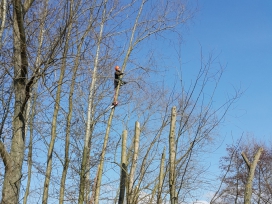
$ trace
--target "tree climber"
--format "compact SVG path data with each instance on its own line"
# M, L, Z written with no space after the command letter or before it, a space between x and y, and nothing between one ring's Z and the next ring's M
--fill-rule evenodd
M116 105L117 107L118 101L116 101L116 89L120 81L120 86L124 85L128 82L123 81L121 77L124 73L122 72L121 71L119 67L120 66L115 66L114 86L114 100L112 104L114 108Z

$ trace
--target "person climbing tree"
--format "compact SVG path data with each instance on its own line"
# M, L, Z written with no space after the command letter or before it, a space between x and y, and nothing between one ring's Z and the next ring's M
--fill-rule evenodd
M114 100L112 104L115 108L116 105L117 107L118 101L116 101L116 89L120 81L120 86L124 85L128 82L123 81L121 77L124 73L122 72L121 71L119 67L120 66L115 66L114 86Z
M120 82L120 86L121 86L127 83L128 82L123 81L121 78L121 76L125 73L122 73L119 67L120 66L116 66L115 68L115 72L114 85L115 90L116 89L118 85L119 81Z

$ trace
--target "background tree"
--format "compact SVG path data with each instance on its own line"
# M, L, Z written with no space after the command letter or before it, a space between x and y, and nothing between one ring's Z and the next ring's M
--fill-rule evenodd
M222 179L222 186L217 195L213 199L210 203L244 203L244 199L246 188L247 181L249 177L249 169L241 154L242 151L246 155L250 163L254 161L254 157L256 153L260 151L260 148L263 148L262 154L261 154L255 170L255 174L254 178L252 182L252 196L249 202L256 203L267 203L271 202L271 186L268 182L271 178L271 173L269 169L271 156L271 148L267 145L263 144L262 142L258 142L252 139L248 139L247 142L244 142L238 145L230 145L227 149L228 155L222 158L220 167L225 175Z
M14 132L8 136L0 135L6 138L6 140L2 140L0 146L1 156L5 165L5 179L2 191L2 202L7 203L18 203L20 192L22 177L23 179L22 169L24 157L24 150L25 148L27 116L26 111L27 104L31 94L31 88L44 73L48 70L53 59L60 44L60 40L64 34L66 24L60 29L58 29L59 34L51 38L47 43L52 42L49 50L43 49L43 59L37 64L35 59L38 52L36 52L40 47L39 43L35 44L34 42L39 42L36 33L32 29L37 29L37 20L33 14L32 7L37 8L38 4L34 4L34 1L24 1L24 4L20 1L13 1L12 3L8 2L9 12L13 14L13 15L6 24L4 32L6 41L1 44L2 53L8 52L2 56L4 64L2 71L3 71L2 79L6 79L4 87L11 87L9 94L11 97L14 93L14 98L10 98L10 107L9 111L4 113L3 128L6 131L10 129ZM4 19L8 13L2 12L2 19ZM7 126L12 120L12 126ZM14 49L9 49L9 46L13 46ZM13 119L9 118L12 113L13 115ZM6 1L1 1L1 3L6 3ZM8 69L9 65L13 69ZM7 70L13 70L13 73ZM25 28L26 23L29 25ZM0 8L5 9L5 7Z
M21 1L15 0L17 1L13 1L13 33L14 51L13 55L14 75L14 93L15 97L13 121L12 120L13 126L11 149L9 153L1 141L0 147L0 151L4 162L5 168L5 175L3 188L2 195L2 203L18 203L19 199L19 192L21 184L21 179L22 177L21 172L24 155L25 128L26 118L25 112L26 104L29 98L30 94L30 88L33 82L34 81L28 81L28 64L27 49L23 15L27 12L33 2L26 2L22 5Z
M243 152L242 151L242 156L247 165L248 169L248 174L247 181L245 186L244 203L245 204L249 204L251 203L252 191L252 185L254 177L256 167L263 150L263 149L264 148L260 147L255 154L253 158L252 162L249 161L245 153Z

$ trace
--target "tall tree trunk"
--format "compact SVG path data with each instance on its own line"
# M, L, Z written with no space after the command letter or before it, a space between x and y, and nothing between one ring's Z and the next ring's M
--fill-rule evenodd
M2 38L5 27L6 18L7 12L7 0L2 0L0 3L0 17L1 21L0 30L0 51L2 47Z
M29 119L29 131L30 137L29 137L28 156L28 171L27 184L24 197L23 204L27 204L27 198L28 198L31 180L32 170L32 160L33 134L33 130L34 118L36 114L36 109L37 95L38 83L34 84L32 93L31 110L31 116ZM36 68L38 68L41 62L41 48L43 41L44 25L47 13L47 10L48 0L45 3L44 9L45 9L43 13L42 14L43 17L42 20L40 27L39 38L39 44L36 61L35 64Z
M127 204L131 204L135 203L135 202L137 198L137 193L133 194L139 190L137 188L135 188L135 191L133 189L134 177L136 170L138 156L139 146L140 130L140 126L139 122L136 122L135 125L135 132L133 144L134 144L134 149L132 161L131 168L129 175L128 185L127 194Z
M170 199L170 203L173 204L177 204L176 189L176 182L175 174L176 176L175 170L176 152L175 136L176 118L176 107L173 107L171 113L171 121L169 139L169 181Z
M69 157L70 137L70 131L72 115L73 103L73 97L76 75L79 65L79 63L81 55L81 49L84 42L84 40L90 31L92 27L93 21L92 22L92 17L90 16L89 24L81 38L80 37L79 43L77 47L77 54L75 59L75 63L73 69L73 73L72 80L69 97L69 108L68 112L66 125L65 154L64 164L63 169L61 181L60 190L59 202L60 204L64 202L64 195L66 178L68 170L69 164Z
M242 151L242 156L248 167L249 171L245 188L244 200L244 204L251 204L252 189L252 185L254 177L255 170L258 162L263 150L263 148L259 148L256 154L255 155L252 163L250 162L249 161L245 153L243 152Z
M28 198L31 180L32 170L32 158L33 140L33 130L34 118L36 113L36 109L37 93L37 87L35 83L34 89L32 92L33 95L31 103L31 114L29 118L29 137L28 154L28 158L27 162L28 164L27 179L27 183L25 192L24 197L23 204L27 204L27 198Z
M93 107L95 92L95 88L97 77L97 73L99 58L101 42L102 42L104 25L106 18L106 5L107 1L104 2L104 7L102 19L99 36L97 42L97 47L95 59L91 85L90 84L90 89L88 103L88 109L87 118L86 131L85 136L83 153L81 166L80 179L80 185L79 198L78 202L79 204L83 204L84 200L85 188L86 188L85 183L86 185L86 175L90 173L87 167L88 165L88 161L90 150L89 146L91 138L91 129L93 121L93 117L94 107Z
M68 51L70 36L71 31L72 27L72 24L70 20L72 17L72 1L70 1L70 3L69 24L66 38L64 47L63 58L60 70L60 74L59 79L57 85L57 89L55 103L53 116L52 121L51 134L51 138L47 155L47 165L46 169L44 185L42 201L43 204L47 204L48 200L49 186L51 177L52 167L52 160L55 142L55 140L57 136L57 120L60 106L60 102L62 89L63 80L65 75L66 65L66 59Z
M96 175L93 182L92 190L92 194L89 199L89 201L88 199L89 204L93 204L95 199L94 196L95 198L95 193L96 189L94 188L96 188L96 184L98 175L98 171L97 170Z
M75 66L73 70L73 74L71 84L69 96L69 103L66 125L65 145L65 156L64 160L63 169L60 186L60 188L59 203L61 204L64 202L64 198L65 184L67 174L69 165L69 156L70 138L71 125L73 106L73 98L75 82L77 71L78 66Z
M89 29L87 29L81 38L78 45L77 49L77 53L74 66L73 69L73 73L70 87L69 100L68 112L66 124L65 146L65 155L62 174L61 180L60 187L59 204L63 204L64 200L65 190L65 186L67 174L69 166L69 159L70 141L70 137L71 125L73 106L73 101L74 89L76 81L77 72L79 64L79 60L82 46L84 38L86 37L89 31ZM71 3L71 13L73 9L72 7L73 5L73 0Z
M121 171L120 182L120 186L119 199L118 204L123 204L125 200L125 189L126 185L127 171L127 156L126 152L127 134L127 130L124 130L122 136L122 144L121 161Z
M106 147L109 136L111 126L115 108L112 108L111 110L107 124L106 132L105 134L103 147L101 157L100 163L98 167L99 172L96 185L95 198L94 204L98 204L99 200L100 188L101 184L102 174L104 162L104 156L106 151ZM122 72L124 72L126 67L127 62L132 51L135 45L133 42L136 29L138 25L138 21L140 16L142 12L143 7L146 0L142 0L142 2L132 30L129 46L122 66ZM116 101L117 101L119 93L120 85L119 83L116 89L115 96Z
M13 29L14 51L13 61L14 71L14 80L15 102L14 106L13 127L13 133L11 148L9 155L7 151L2 143L0 145L0 152L4 162L5 166L5 174L3 187L2 192L2 199L1 203L10 204L19 203L19 198L21 182L22 175L21 173L24 156L25 142L25 107L29 97L29 91L30 87L27 84L28 61L27 54L26 45L26 41L23 17L22 6L22 2L19 0L13 0Z
M161 159L160 169L159 178L158 189L157 200L157 204L162 204L162 199L161 197L163 184L164 176L164 168L165 164L164 166L165 160L165 148L164 148Z

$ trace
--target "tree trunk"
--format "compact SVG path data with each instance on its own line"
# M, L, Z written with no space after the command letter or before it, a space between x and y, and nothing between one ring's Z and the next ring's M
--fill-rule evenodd
M64 47L63 58L60 70L60 74L57 86L57 90L56 95L54 110L52 121L51 134L51 140L50 140L48 152L47 157L47 165L46 169L44 185L42 202L43 204L47 204L48 200L49 186L51 177L52 167L52 160L55 142L55 140L57 136L57 121L60 105L61 94L62 90L62 86L66 68L66 59L68 51L70 36L72 27L72 23L70 23L68 27L68 29ZM69 21L72 17L72 2L70 2L70 6Z
M171 113L171 121L169 139L169 181L170 199L170 203L173 204L177 204L176 189L176 184L175 179L176 181L175 174L176 176L175 169L176 151L175 139L175 135L176 117L176 107L173 107Z
M127 171L127 156L126 152L127 134L127 130L124 130L122 136L122 145L121 162L121 171L120 182L120 186L119 199L118 204L123 204L125 200L125 189L126 185Z
M66 178L68 170L69 164L69 158L70 140L71 125L73 106L73 97L75 84L76 80L76 76L78 68L78 63L75 63L75 65L73 69L73 75L72 77L70 90L69 97L69 103L67 119L66 124L65 146L65 155L62 175L61 180L60 188L59 203L62 204L64 201L64 195ZM81 48L81 46L79 46L78 53L80 52ZM76 61L78 61L78 54L77 57Z
M104 162L104 157L106 149L105 150L109 136L111 126L115 108L112 108L109 117L107 124L106 132L105 134L103 147L101 157L100 163L98 167L99 173L97 178L95 195L94 198L95 199L93 203L98 204L99 200L100 188L101 183L102 173ZM132 30L129 46L122 66L122 72L124 72L126 67L127 62L135 44L133 44L134 37L136 29L138 24L138 20L141 14L145 1L146 0L142 0L142 2L137 16ZM119 83L116 89L115 95L114 97L116 101L117 101L119 93L120 85ZM78 203L81 204L83 203Z
M249 175L248 175L246 184L245 189L244 200L244 204L251 204L252 189L252 185L254 177L255 170L258 162L263 150L263 148L259 148L256 154L255 155L252 163L250 163L246 156L244 152L242 152L242 156L248 167L249 171Z
M127 192L127 204L131 204L136 202L137 196L137 195L133 193L138 191L138 189L136 187L134 192L133 188L134 178L134 177L136 169L138 156L139 146L140 129L140 125L139 122L136 122L135 125L135 132L133 144L134 144L134 149L132 161L131 168L129 175L128 187Z
M90 154L90 150L89 146L91 138L91 129L93 121L93 113L94 109L93 104L95 93L95 88L97 77L97 72L99 60L100 48L102 40L103 35L104 25L106 18L106 5L107 1L103 3L105 4L105 6L103 11L103 15L98 39L97 44L96 56L95 57L94 66L91 85L90 84L90 89L88 103L87 123L86 128L86 132L85 136L83 153L81 166L80 177L80 187L78 203L83 204L84 200L85 189L86 179L86 175L89 174L89 170L87 170L89 154ZM99 188L96 188L95 194L94 198L96 203L96 191L99 191ZM97 183L99 182L99 166L98 168L98 172ZM107 140L105 137L104 143L105 145L105 141L107 145ZM104 148L103 146L102 153L103 155ZM103 160L103 156L101 156L101 160Z
M60 186L60 190L59 203L61 204L64 202L64 198L65 184L67 174L69 165L69 154L70 140L71 122L72 118L73 102L73 98L75 82L76 75L77 71L77 67L74 67L73 72L72 80L71 85L69 96L69 103L67 119L66 123L66 127L65 146L65 156L64 160L63 169Z
M6 18L7 10L7 0L2 0L0 4L0 17L1 21L0 30L0 50L2 47L2 38L5 27Z
M30 134L28 152L28 177L27 184L24 197L23 204L27 204L27 200L29 193L30 185L31 181L32 169L32 160L33 134L33 130L34 118L36 114L36 110L37 94L38 84L36 83L33 88L32 94L32 98L31 105L32 106L31 111L31 116L29 119L29 130ZM45 10L42 15L44 15L43 16L40 28L39 37L39 44L36 61L35 64L36 68L38 68L41 62L41 49L43 41L44 25L47 13L47 10L48 0L46 0L44 8Z
M100 163L98 167L99 173L97 179L95 195L94 197L95 197L94 203L97 204L98 204L99 200L100 188L102 176L103 167L104 163L104 157L106 149L106 147L109 136L111 126L114 113L114 107L111 111L108 121L105 135L104 140ZM131 53L133 49L133 48L137 43L134 44L133 42L136 29L138 25L138 21L140 16L142 12L143 7L145 2L145 0L142 0L142 2L132 30L129 46L122 66L122 72L124 72L126 67L127 62ZM121 84L119 84L116 89L115 95L114 97L116 101L117 101L119 93L120 85ZM81 204L83 203L78 203Z
M158 190L157 199L157 204L162 204L162 199L161 197L163 184L164 176L164 170L165 154L165 148L164 148L161 159L160 169L159 178Z
M2 194L2 203L9 204L19 203L19 198L21 182L22 175L21 173L24 155L25 143L25 108L27 101L29 97L29 88L27 85L27 80L28 62L26 46L25 30L24 29L22 2L19 0L13 0L13 29L14 51L14 65L14 80L15 102L14 106L13 127L13 133L11 148L9 155L7 151L2 143L0 145L0 152L4 162L5 166L5 174L3 187Z
M84 40L90 31L92 27L92 18L90 15L90 19L89 21L90 23L82 36L79 41L79 43L77 47L77 54L75 59L75 63L73 69L73 73L71 87L69 97L69 108L67 118L66 126L66 130L65 151L65 156L63 169L61 181L60 190L59 202L60 204L64 202L64 198L65 184L67 174L69 165L69 156L70 136L70 129L72 116L73 102L73 98L74 88L76 80L76 76L79 65L79 63L81 55L81 49L84 42Z
M34 118L36 114L36 110L37 94L37 86L35 86L33 91L32 92L33 96L32 99L31 110L31 114L29 120L29 138L28 153L28 157L27 164L28 162L27 180L27 184L24 196L23 204L27 204L27 200L29 193L30 185L31 181L32 169L32 155L33 141L33 137L34 131L33 130Z

